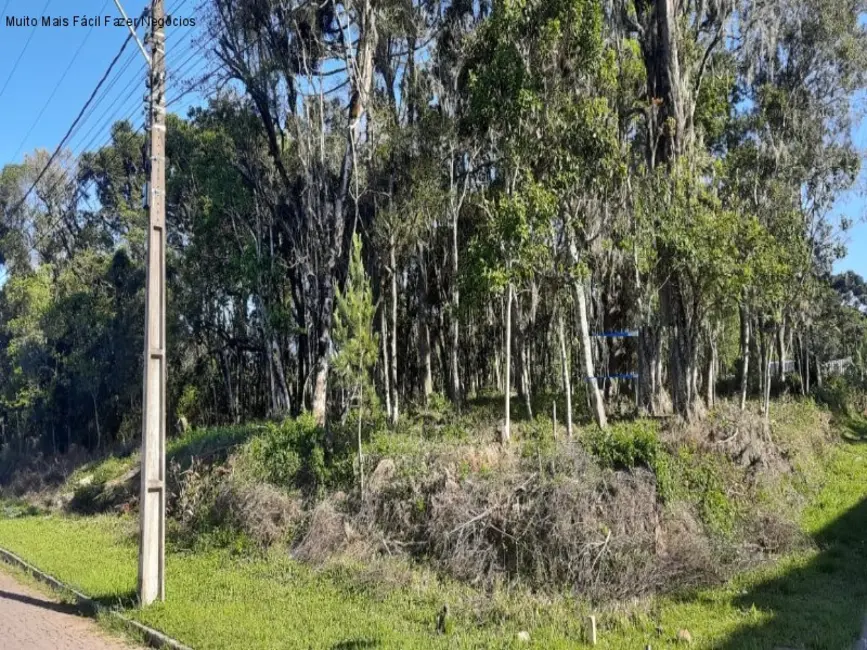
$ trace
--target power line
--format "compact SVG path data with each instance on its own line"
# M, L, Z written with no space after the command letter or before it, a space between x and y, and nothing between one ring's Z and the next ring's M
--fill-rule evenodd
M167 108L179 101L184 97L197 89L197 87L211 80L214 76L223 71L227 71L228 63L224 62L209 73L204 76L194 85L192 85L183 91L177 96L165 103ZM261 44L258 38L244 47L239 54L242 56L252 50L255 46ZM208 43L206 42L199 46L198 51L204 51L207 47ZM191 58L190 56L181 67L184 68ZM209 93L205 98L213 96L214 92Z
M1 99L9 83L17 70L19 64L28 48L31 41L36 30L36 24L32 28L23 48L15 62L0 91L0 97ZM45 15L52 0L47 0L41 14ZM7 0L7 5L9 4Z
M124 142L116 142L113 148L109 153L110 159L104 162L108 164L115 162L120 154L119 147L130 143L134 137L143 132L144 123L127 134ZM54 233L63 220L62 215L51 227L40 236L34 244L34 247L38 246L47 237ZM226 68L225 64L219 66L209 74L202 78L200 83L204 83L218 73L222 71ZM80 153L76 158L75 164L79 165L83 156L95 138L93 138L81 149ZM196 89L192 87L183 92L166 105L175 103L194 90ZM219 91L218 87L202 95L203 99L207 100L213 97ZM48 191L52 192L63 183L62 179L50 187ZM72 179L67 181L67 186L71 187L80 180ZM125 119L128 122L135 113L137 109L135 107ZM244 50L245 52L250 50L257 43L250 43ZM204 49L206 45L197 47L195 51L200 51ZM185 60L185 65L192 59L192 55ZM105 144L108 145L112 138L111 135ZM192 45L186 50L187 52L193 49ZM92 185L95 181L91 180L88 185ZM93 130L93 128L86 134L89 135ZM22 200L15 209L17 209L23 201ZM26 201L27 194L24 198ZM127 83L127 88L130 86ZM121 91L120 95L124 94ZM33 187L28 192L32 191ZM120 52L117 58L120 56Z
M141 82L140 74L148 68L144 64L128 82L126 86L121 90L112 102L100 115L96 121L80 140L84 141L96 131L98 133L99 129L105 125L106 121L105 119L118 104L122 107L130 98L136 94L137 90L134 88L130 90L134 85ZM111 90L111 84L106 90L101 99L93 106L94 111ZM136 55L135 51L130 54Z
M119 147L131 143L133 138L143 133L145 124L144 123L127 133L124 141L115 143L113 148L109 153L110 160L105 161L107 165L116 161L119 155ZM54 234L62 222L64 217L61 216L34 242L33 247L37 247L48 237ZM202 96L204 100L209 99L217 93L217 89L214 89ZM64 182L60 180L49 188L49 192L52 192ZM76 164L79 164L86 150L84 150L76 157ZM72 179L67 182L67 187L73 186L78 180ZM135 110L124 118L127 122L135 111ZM110 143L111 137L105 142L106 146ZM92 179L89 184L96 183ZM175 101L181 98L177 97Z
M173 75L183 79L184 74L191 72L204 60L206 60L204 56L202 56L197 60L195 59L195 55L203 51L206 46L202 46L195 51L181 64L175 67L173 71ZM191 67L190 63L194 63Z
M180 4L175 7L174 9L170 10L169 10L165 13L170 16L175 14L189 2L189 0L181 0Z
M134 89L125 95L119 94L108 108L100 116L95 124L81 138L79 144L86 141L88 142L79 148L86 151L103 128L118 121L111 116L116 106L118 112L124 112L128 103L129 99L137 96L137 89ZM133 111L132 115L138 109L138 101ZM141 80L134 78L130 81L135 83ZM88 140L94 133L95 137Z
M6 0L2 12L0 12L0 19L2 19L5 15L11 0Z
M64 145L96 96L105 81L120 58L132 38L132 35L128 35L125 40L119 51L110 64L71 126L66 133L49 159L45 166L27 191L12 210L13 213L18 210L25 202L31 193L47 172L51 165L58 156Z
M111 93L112 89L123 76L125 71L127 70L137 56L136 50L130 52L122 62L117 72L107 85L91 108L91 112L94 112ZM97 127L101 126L101 121L117 103L122 96L125 100L129 98L129 95L124 95L134 82L139 81L138 74L148 67L143 63L139 71L127 84L120 92L108 109L101 114L97 121L85 135L81 140L85 139L92 134ZM89 116L85 120L76 127L71 139L77 138L78 133L89 120Z
M143 123L125 135L125 141L114 143L113 149L109 153L109 160L105 161L107 165L116 162L120 153L120 147L130 143L137 136L143 133L145 124ZM34 248L38 247L48 237L56 233L63 220L63 216L61 216L45 231L38 238L33 245ZM203 95L203 99L208 100L218 93L218 89L214 89ZM80 164L82 156L88 151L86 146L76 158L76 165ZM52 192L64 182L63 178L49 188L49 192ZM186 94L193 90L188 90L168 103L173 103L179 100ZM72 187L79 179L71 179L66 183L68 187ZM121 121L129 121L136 109L135 109ZM104 146L108 146L112 139L110 135ZM210 76L218 72L222 67L213 71ZM95 181L89 180L89 186L95 184Z
M36 240L31 247L34 249L41 245L47 238L55 234L65 218L61 214ZM124 144L129 144L135 136L139 135L143 132L144 124L141 124L134 130L127 134ZM118 153L117 145L110 153L112 160L109 162L116 162ZM49 188L49 194L63 184L63 178ZM71 188L78 182L78 178L72 178L66 184L67 188ZM85 189L91 186L95 185L95 181L91 179ZM76 162L76 165L80 164L81 155L79 155ZM111 136L105 144L107 146L111 140Z
M105 161L106 165L116 162L119 154L119 147L124 146L132 142L133 138L142 133L145 126L144 120L138 127L134 127L132 131L126 134L123 142L118 141L114 143L114 147L108 154L110 159ZM60 215L49 228L41 234L33 244L33 248L38 247L48 237L54 234L63 221L63 215ZM66 187L70 189L81 180L78 178L69 179L61 178L48 189L47 193L51 194L66 181ZM84 147L75 158L73 164L76 168L80 167L82 158L88 151ZM101 149L109 145L113 139L113 133L109 137L99 149ZM129 122L135 112L135 109L122 120ZM85 186L85 189L96 184L91 178ZM95 138L85 146L88 148Z
M34 121L21 141L15 153L12 157L13 160L17 159L18 155L23 148L28 138L32 133L34 129L41 119L60 87L63 83L74 64L93 32L93 29L88 29L87 33L75 52L72 58ZM107 0L100 10L100 14L104 14L106 8L111 0Z
M84 154L88 153L92 146L99 136L99 129L96 134L82 146L79 148L79 152L75 156L75 160L72 165L78 166L81 164L81 160ZM133 118L138 109L135 106L129 113L122 118L114 120L114 123L123 122L129 122L132 126ZM49 188L49 192L53 192L63 181L59 181ZM107 120L103 120L100 124L94 126L103 126L111 122L111 119ZM95 131L92 127L85 137L89 136ZM143 124L136 128L138 132L145 126ZM107 145L111 139L111 135L105 144ZM112 158L117 152L112 151ZM130 141L129 137L124 144ZM126 97L129 98L131 94Z

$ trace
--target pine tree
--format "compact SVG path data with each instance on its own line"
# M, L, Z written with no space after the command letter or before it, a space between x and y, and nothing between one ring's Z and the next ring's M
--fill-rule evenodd
M357 447L361 494L364 495L364 478L361 434L366 395L375 395L371 379L371 372L378 356L378 338L373 329L375 310L370 282L363 265L361 237L355 233L352 243L352 249L346 285L343 291L338 290L336 296L334 342L337 352L334 358L333 367L339 385L350 390L357 405L358 424L357 433Z

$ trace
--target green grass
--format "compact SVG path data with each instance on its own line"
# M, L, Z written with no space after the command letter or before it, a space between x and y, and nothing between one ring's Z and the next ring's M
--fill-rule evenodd
M232 648L258 649L283 648L448 648L511 647L521 624L530 620L509 620L479 628L474 623L475 612L457 610L455 632L446 638L434 634L434 618L444 602L468 601L470 590L453 585L442 587L431 575L411 575L410 582L394 589L380 587L366 579L362 568L345 566L319 571L300 565L277 551L256 559L236 557L226 549L198 554L170 554L167 560L167 602L143 610L129 609L131 617L162 630L198 650ZM135 583L136 549L129 534L133 521L102 516L91 518L24 517L0 521L0 543L66 583L106 603L127 602ZM579 631L575 622L557 630L552 619L537 632L537 647L567 648ZM514 601L503 606L516 607Z
M167 444L167 461L176 461L185 468L193 457L208 458L217 455L225 456L232 450L246 442L263 427L256 424L234 426L193 428L182 435L169 440ZM138 450L122 455L111 455L85 464L77 468L67 479L59 492L74 492L79 486L82 480L89 477L90 485L99 486L120 477L140 463Z
M35 516L20 511L14 519L4 519L0 509L0 544L65 582L107 603L123 603L134 618L156 627L199 650L231 648L258 650L277 648L322 649L379 648L491 648L528 647L560 649L581 647L581 621L589 605L567 597L546 597L504 590L486 595L396 562L383 562L373 568L343 565L320 571L295 563L282 551L251 558L226 549L195 553L170 553L167 562L167 603L139 610L130 607L136 572L135 522L125 517L70 518ZM726 586L599 611L600 648L618 650L651 646L656 649L680 647L673 641L678 629L688 628L694 641L691 647L709 650L756 650L782 647L836 650L849 647L857 637L867 599L867 445L853 434L825 456L823 471L811 473L811 478L824 480L803 515L803 528L815 541L816 549L791 555L770 566L738 576ZM434 633L434 619L445 601L454 611L453 633L443 638ZM530 631L531 644L517 644L517 631Z
M681 626L689 629L695 642L693 647L724 650L761 650L775 648L808 648L812 650L838 650L850 647L857 638L867 609L867 455L867 444L839 446L830 454L825 483L803 516L803 528L816 541L817 549L790 555L772 566L739 576L726 586L659 601L653 627L660 625L671 638ZM602 648L638 647L636 641L652 643L654 648L676 647L648 626L634 626L603 637Z

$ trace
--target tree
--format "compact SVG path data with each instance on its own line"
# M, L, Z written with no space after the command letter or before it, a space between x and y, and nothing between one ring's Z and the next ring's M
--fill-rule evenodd
M365 404L365 394L375 397L370 375L377 359L379 342L373 328L375 309L370 283L363 264L361 237L356 233L353 237L347 281L343 290L337 289L334 325L334 343L336 351L332 364L340 385L353 391L353 397L357 404L357 449L361 494L364 495L364 475L362 445L362 426ZM367 398L369 408L372 400Z

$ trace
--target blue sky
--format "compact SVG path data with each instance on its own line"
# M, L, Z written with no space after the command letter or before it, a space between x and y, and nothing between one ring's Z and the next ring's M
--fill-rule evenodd
M86 27L74 25L74 17L121 16L112 0L0 0L0 105L3 128L0 137L0 167L11 162L20 162L37 147L53 151L68 130L129 33L126 27L108 26ZM131 41L66 146L77 155L84 149L97 148L108 141L110 124L116 120L129 118L136 127L144 121L144 58ZM170 71L179 71L185 77L202 69L205 64L192 40L199 37L202 17L195 9L201 0L166 0L167 13L180 18L197 18L199 25L194 28L167 28L167 64ZM43 15L68 18L69 27L6 27L6 17L33 17L41 20ZM121 0L128 17L138 17L151 0ZM196 94L190 94L172 107L173 111L183 113L188 105L196 102ZM168 100L181 93L180 80L169 75ZM143 39L145 28L138 29L138 36ZM4 278L0 268L0 285Z
M29 44L14 74L0 98L0 114L4 125L0 140L0 165L23 160L23 155L38 147L54 150L128 35L127 28L114 26L92 27L6 27L5 16L0 22L0 91L29 38ZM108 141L109 118L120 119L131 115L135 125L142 123L145 91L143 66L144 59L134 44L129 43L115 70L121 74L106 95L70 142L75 153L90 142L94 148ZM8 0L7 16L36 16L48 15L68 18L72 24L73 16L120 16L113 0ZM170 70L180 67L192 52L190 38L197 32L182 27L168 30L167 61ZM168 12L178 8L177 17L202 19L194 10L200 0L166 0ZM130 17L138 16L150 0L123 0L122 4ZM168 94L169 100L178 93L175 86ZM114 76L114 71L102 89L107 89ZM193 70L196 62L192 61L186 70ZM0 0L0 12L7 2ZM144 28L139 28L139 36L143 38Z
M126 27L6 27L5 17L0 20L0 90L4 84L29 38L29 44L0 98L0 117L4 126L0 137L0 165L22 161L23 155L39 147L53 151L127 36ZM143 96L145 92L141 53L130 43L116 68L120 73L111 89L70 141L73 152L78 154L83 146L97 147L107 141L110 118L119 119L131 115L136 127L143 119ZM72 22L73 16L119 15L112 0L0 0L0 12L6 7L5 15L18 17L47 15L66 17ZM837 270L851 269L867 277L867 223L863 223L864 197L858 187L839 200L835 211L856 220L846 237L848 255L835 266ZM180 69L187 74L199 68L197 58L190 59L192 37L197 35L198 29L168 29L169 100L180 92L179 79L172 77L172 70ZM182 18L197 18L200 26L203 18L195 9L201 0L166 0L167 12ZM128 16L138 16L150 0L122 0ZM855 142L863 149L867 149L867 125L862 121L855 130ZM182 113L186 104L196 102L195 96L191 95L174 107Z

